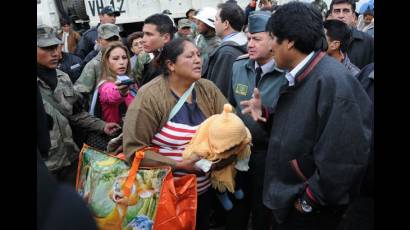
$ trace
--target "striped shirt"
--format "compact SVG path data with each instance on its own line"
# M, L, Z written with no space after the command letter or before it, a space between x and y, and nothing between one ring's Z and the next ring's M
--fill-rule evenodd
M186 101L179 111L171 120L166 123L159 133L155 134L151 144L159 147L159 153L172 159L178 161L182 161L182 153L188 143L189 143L199 126L206 118L200 110L195 101L195 94L193 90L193 103L189 104ZM204 176L197 176L197 190L199 194L204 193L211 185L209 173ZM188 174L180 171L174 171L173 176L177 179L182 176Z

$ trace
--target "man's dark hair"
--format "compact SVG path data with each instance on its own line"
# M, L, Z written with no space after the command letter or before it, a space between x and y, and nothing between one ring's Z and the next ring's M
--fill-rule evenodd
M134 40L140 38L144 37L143 36L143 32L139 31L135 32L131 34L127 37L127 44L130 49L132 48L133 39Z
M189 42L193 44L192 41L186 38L176 38L171 41L165 45L156 60L157 66L161 69L164 74L164 76L168 76L169 74L168 68L166 63L169 59L172 63L176 63L177 58L184 52L184 48L185 42Z
M174 35L174 34L177 30L176 29L173 25L173 23L170 18L166 15L162 14L155 14L150 16L144 20L144 24L151 24L156 25L156 30L162 35L169 32L171 40L173 39Z
M294 41L294 45L296 49L305 54L308 54L313 51L321 50L325 50L325 46L327 49L327 44L324 32L322 16L319 10L309 4L298 2L291 2L281 6L270 18L267 24L266 28L270 35L274 35L277 39L278 43L281 44L283 40L287 39L290 41Z
M351 31L347 24L339 20L326 20L324 23L324 27L327 31L326 34L330 39L332 41L337 40L335 41L340 41L340 49L343 53L347 52L348 46L351 40L352 36Z
M346 3L350 4L353 12L355 12L356 6L356 4L354 0L332 0L331 4L330 5L330 9L329 9L332 13L333 9L333 5L337 4Z
M194 11L194 15L196 12L196 10L192 9L190 9L186 12L185 16L186 14L186 18L188 18L190 12Z
M222 22L227 20L232 28L237 31L241 31L244 25L245 21L245 14L243 10L241 9L239 5L232 3L221 3L223 4L218 4L217 8L220 9L220 17Z

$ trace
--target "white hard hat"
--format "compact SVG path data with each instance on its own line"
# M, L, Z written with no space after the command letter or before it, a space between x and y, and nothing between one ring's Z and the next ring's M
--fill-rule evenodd
M215 23L215 18L217 13L217 9L210 7L204 7L199 11L197 15L196 15L193 17L203 22L209 26L213 28L215 28L214 21Z

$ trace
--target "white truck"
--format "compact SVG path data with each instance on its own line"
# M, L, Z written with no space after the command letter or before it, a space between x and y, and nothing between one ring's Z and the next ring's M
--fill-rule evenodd
M153 14L168 10L172 13L172 18L181 18L185 17L185 12L191 8L198 9L208 6L215 7L220 3L226 2L222 0L84 0L87 15L89 16L91 26L97 25L99 21L98 14L99 10L108 5L114 6L112 7L122 13L116 20L117 24L143 22L145 18ZM249 0L238 1L238 4L242 6L247 4Z
M59 29L59 22L61 18L70 18L75 24L75 30L84 30L90 26L96 26L99 22L98 14L102 8L108 5L112 6L122 14L116 20L116 24L120 25L125 30L129 29L134 30L142 28L143 21L149 16L156 13L160 13L165 10L169 10L172 14L171 16L175 19L183 18L188 10L192 8L197 10L207 6L215 7L220 3L226 2L226 0L37 0L37 24L45 24L53 27ZM237 0L238 4L244 9L250 0Z

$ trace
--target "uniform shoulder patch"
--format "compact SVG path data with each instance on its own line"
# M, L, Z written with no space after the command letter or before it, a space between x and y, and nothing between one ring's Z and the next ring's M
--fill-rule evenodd
M239 95L246 96L247 96L248 88L248 86L243 84L236 84L235 89L235 93Z
M241 55L236 58L236 61L245 59L249 58L249 54L247 53L242 55Z

